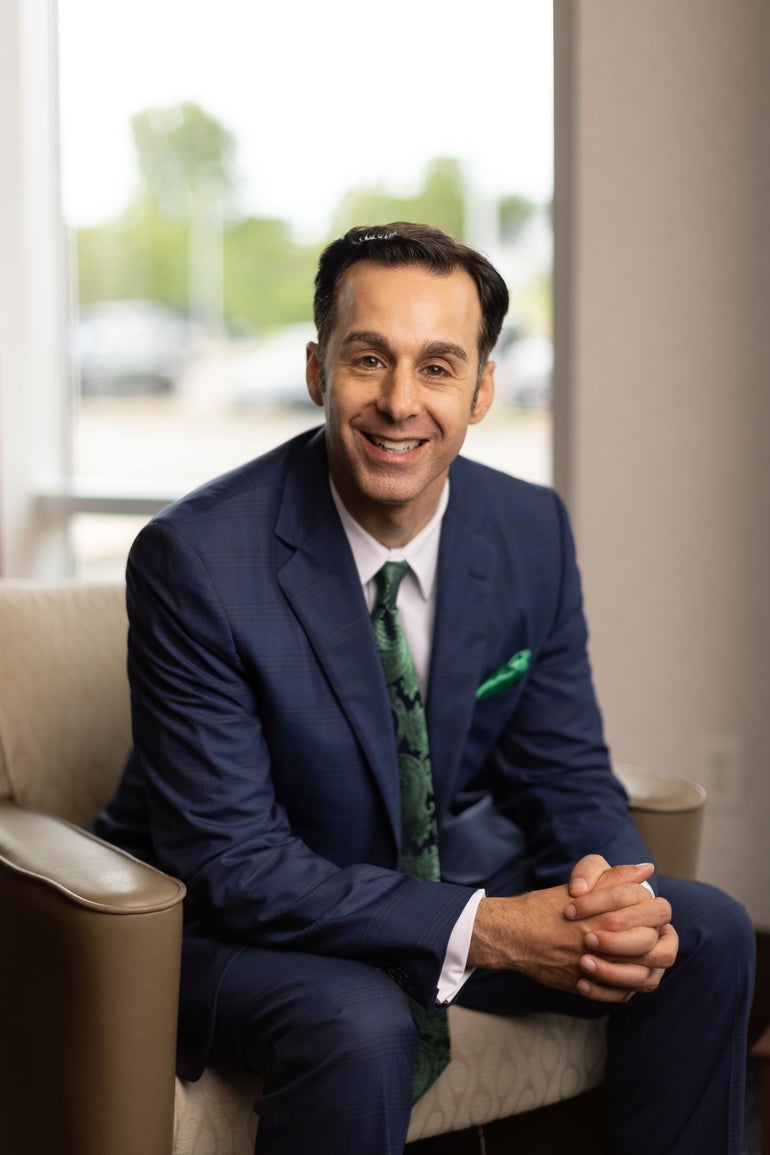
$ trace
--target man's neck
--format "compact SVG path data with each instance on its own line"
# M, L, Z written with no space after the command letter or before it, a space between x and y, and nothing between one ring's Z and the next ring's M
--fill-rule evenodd
M386 549L391 550L401 549L418 537L440 511L443 516L448 497L447 480L443 480L434 501L423 503L421 509L416 509L413 503L387 505L380 502L374 509L370 504L347 500L347 496L330 477L337 501L347 514L362 530Z
M401 548L414 539L429 522L438 508L438 501L431 508L416 511L408 505L399 504L378 506L376 510L358 506L345 500L345 495L341 494L341 500L353 519L368 533L387 549Z
M331 474L338 496L351 517L370 535L387 549L398 549L406 545L426 527L439 508L446 483L446 476L439 478L416 499L404 502L372 502L340 483Z

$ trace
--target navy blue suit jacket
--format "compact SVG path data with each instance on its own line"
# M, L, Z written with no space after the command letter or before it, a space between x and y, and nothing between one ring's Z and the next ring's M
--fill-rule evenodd
M432 1003L449 935L474 886L501 876L509 862L527 856L529 885L563 883L573 863L587 852L602 852L612 864L648 858L627 813L625 794L611 774L590 675L578 574L565 510L555 494L460 458L453 465L439 551L436 615L427 708L444 882L425 882L399 872L398 776L391 715L371 625L352 555L329 491L323 432L314 430L207 485L165 510L141 532L130 553L127 582L134 748L118 792L95 826L98 833L184 880L188 888L183 955L179 1070L189 1078L198 1074L206 1060L216 990L224 969L244 944L360 959L387 970L417 1001ZM527 674L502 692L476 699L478 685L512 656L525 648L533 654Z

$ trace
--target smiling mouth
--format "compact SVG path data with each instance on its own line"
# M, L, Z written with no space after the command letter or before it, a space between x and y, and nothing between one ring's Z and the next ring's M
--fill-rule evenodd
M419 447L424 442L420 439L413 439L402 441L398 441L376 436L370 434L366 434L367 439L375 446L388 452L396 454L402 454Z

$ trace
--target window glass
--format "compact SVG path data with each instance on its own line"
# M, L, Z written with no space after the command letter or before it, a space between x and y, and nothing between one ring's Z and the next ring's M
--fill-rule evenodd
M312 278L321 245L351 225L406 218L436 223L490 255L508 281L513 304L498 348L497 399L490 417L469 432L467 453L533 481L550 481L552 90L551 6L539 0L483 1L453 8L437 0L392 0L385 6L299 0L267 8L237 0L208 2L59 0L60 90L64 216L70 239L72 296L73 470L96 491L142 493L149 485L170 497L253 456L320 419L304 392L304 348L314 335L311 323ZM72 520L79 574L119 572L138 521L82 514Z

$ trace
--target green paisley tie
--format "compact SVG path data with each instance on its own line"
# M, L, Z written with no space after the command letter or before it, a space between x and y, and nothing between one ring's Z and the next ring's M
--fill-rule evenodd
M421 700L417 675L409 648L399 621L396 601L400 582L410 566L405 562L386 562L376 575L378 587L372 617L376 641L380 653L395 725L401 797L402 849L401 867L404 871L426 880L439 880L440 876L432 776L425 711ZM450 1060L448 1017L445 1008L426 1009L410 999L410 1008L420 1036L418 1058L414 1076L414 1098L415 1102L430 1086Z

